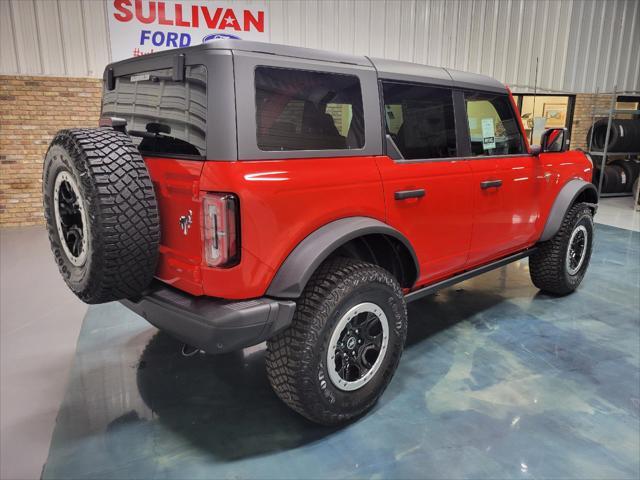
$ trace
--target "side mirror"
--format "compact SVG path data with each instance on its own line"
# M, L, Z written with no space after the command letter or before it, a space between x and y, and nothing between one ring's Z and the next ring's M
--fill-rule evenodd
M552 128L544 131L541 137L541 141L540 150L542 153L547 152L563 152L568 150L568 132L567 128Z

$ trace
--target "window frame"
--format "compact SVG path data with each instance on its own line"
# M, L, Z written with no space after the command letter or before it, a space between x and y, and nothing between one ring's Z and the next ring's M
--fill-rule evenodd
M360 65L335 63L294 57L275 56L258 52L234 51L237 140L237 157L239 161L250 160L271 160L317 158L355 157L380 155L382 148L380 112L378 108L379 100L376 70L372 67ZM262 150L258 147L257 138L255 71L256 67L279 68L353 76L357 77L360 84L363 108L364 130L364 143L363 148L310 150Z
M362 95L362 84L358 75L342 73L326 72L314 70L285 68L268 65L258 65L253 69L254 81L254 99L256 118L256 127L255 138L258 149L263 152L311 152L332 150L349 151L361 151L366 143L366 121L364 113L364 107ZM267 149L263 148L259 145L258 124L258 105L257 90L255 86L256 77L259 69L277 70L284 71L290 71L295 70L299 72L310 73L308 74L333 75L343 77L350 77L357 80L360 93L359 99L362 110L363 132L363 143L361 147L340 149L323 148L313 149ZM308 99L297 99L303 102L303 109L304 109ZM343 105L352 105L351 116L353 121L353 104L345 104ZM289 104L288 102L285 109Z
M457 119L456 94L457 89L448 85L399 80L383 78L379 78L378 84L380 103L382 136L383 136L384 153L391 158L397 163L413 163L430 162L447 161L460 159L461 148L459 123ZM454 131L456 147L456 155L452 157L430 157L415 159L407 159L403 156L399 159L394 158L388 151L387 139L386 110L386 104L384 96L384 84L391 84L448 90L451 94L454 122ZM393 144L398 153L402 154L397 145Z
M509 158L531 156L531 153L527 150L528 143L525 138L524 133L521 128L519 117L519 112L513 109L513 104L508 93L503 94L499 93L482 90L465 89L461 91L460 101L463 102L461 106L464 112L464 129L466 133L466 142L468 150L468 156L464 157L471 160L476 159L481 160L491 158ZM472 155L471 144L471 138L469 126L469 121L465 96L467 94L483 94L493 96L502 96L507 100L508 108L511 112L516 123L518 133L522 147L523 153L491 155Z
M382 134L383 138L384 154L398 164L406 164L436 162L476 160L484 160L488 158L503 158L526 157L532 156L527 147L522 130L518 125L518 130L523 146L524 153L518 154L483 156L472 156L471 151L471 144L467 113L464 96L466 92L473 93L481 93L489 95L503 95L509 99L508 93L497 93L493 91L462 88L444 84L400 80L384 78L378 80L380 104ZM453 157L416 159L394 158L394 154L390 152L386 140L386 131L385 104L382 82L384 82L448 89L452 90L453 101L457 156ZM517 120L517 114L509 100L509 107ZM396 150L400 153L396 145Z

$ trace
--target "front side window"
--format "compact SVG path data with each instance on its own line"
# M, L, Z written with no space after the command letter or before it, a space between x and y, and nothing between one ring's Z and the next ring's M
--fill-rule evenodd
M259 67L255 69L257 145L262 151L305 150L358 149L364 147L364 121L361 89L358 77L351 75L268 67Z
M454 115L452 93L450 89L389 82L383 82L384 107L387 132L392 138L405 159L424 159L456 157L456 144Z
M520 154L525 153L521 133L508 96L495 94L481 93L472 93L466 92L465 99L471 144L471 151L473 156L487 156Z

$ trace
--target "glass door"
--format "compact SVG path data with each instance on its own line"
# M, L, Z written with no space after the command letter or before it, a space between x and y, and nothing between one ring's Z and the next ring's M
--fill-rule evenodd
M540 144L540 138L545 129L549 128L566 127L569 131L569 139L571 136L571 127L575 97L574 96L552 95L535 95L523 94L521 95L514 95L518 105L525 130L528 139L531 144Z

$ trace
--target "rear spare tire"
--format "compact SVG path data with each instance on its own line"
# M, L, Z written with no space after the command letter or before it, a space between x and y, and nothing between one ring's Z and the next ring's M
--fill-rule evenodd
M127 135L109 128L63 130L58 132L52 141L45 157L43 173L43 195L45 219L52 250L61 273L69 288L84 302L94 304L112 301L139 295L151 282L156 268L160 233L158 210L153 186L142 156Z

